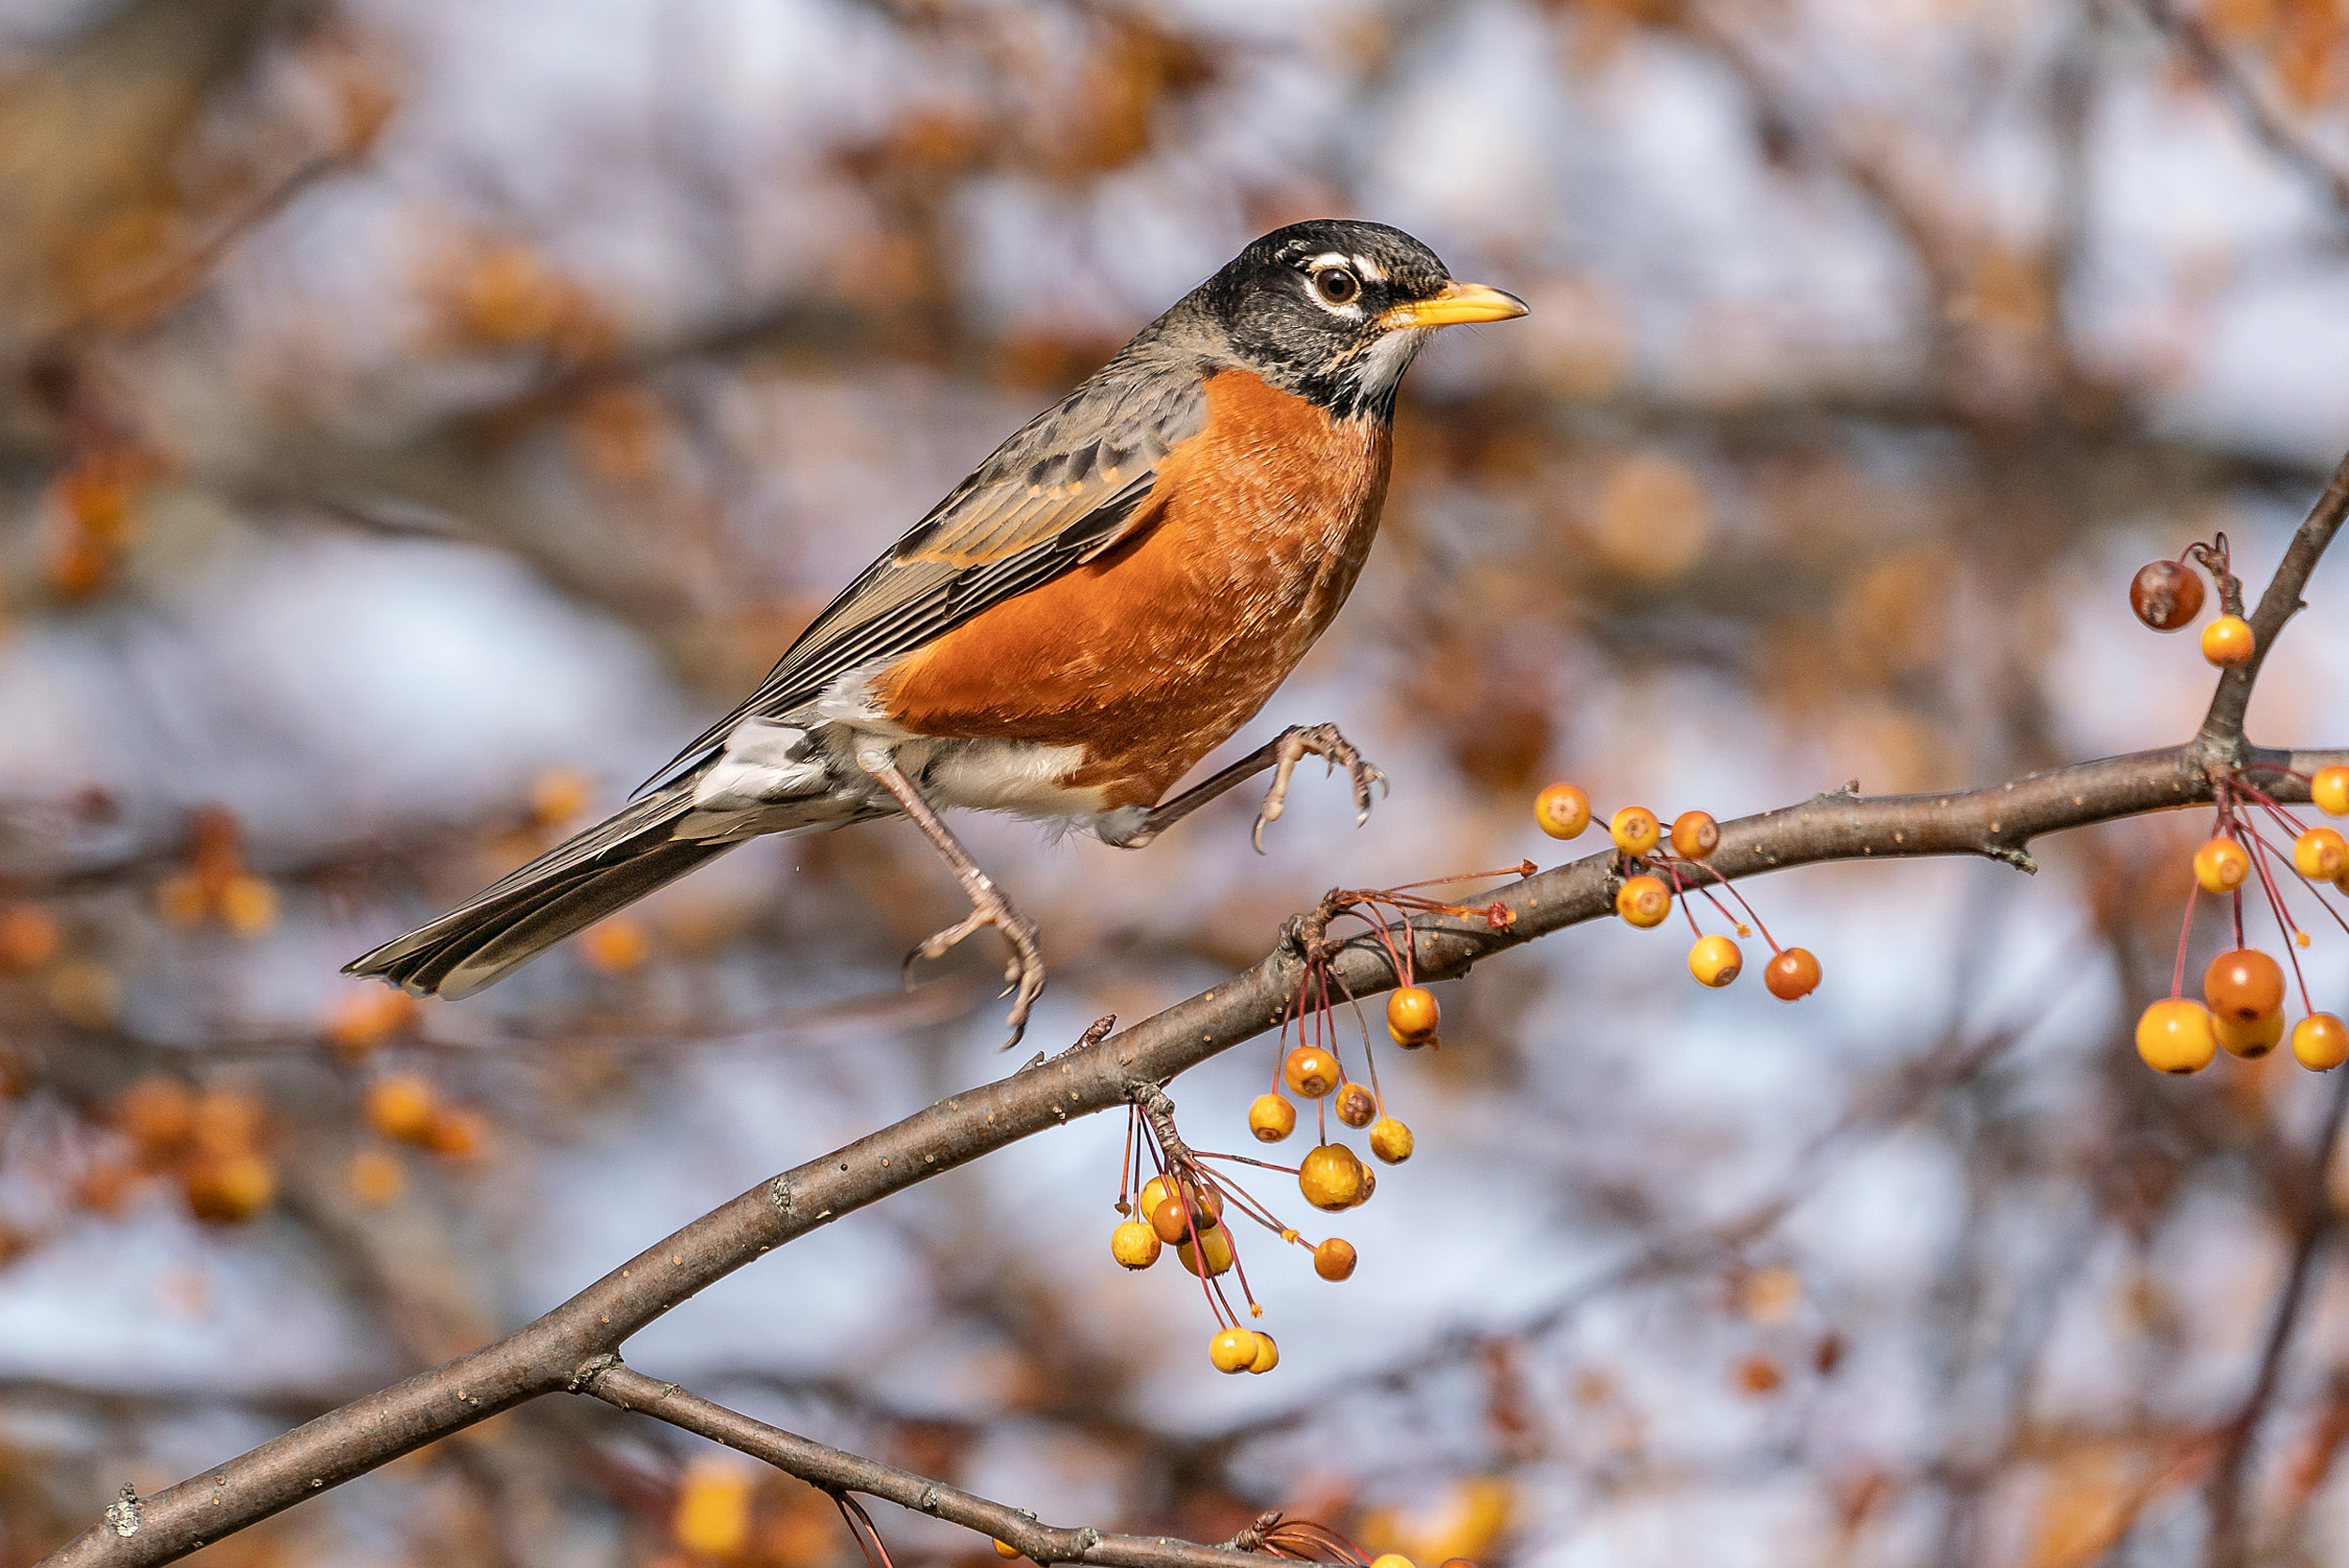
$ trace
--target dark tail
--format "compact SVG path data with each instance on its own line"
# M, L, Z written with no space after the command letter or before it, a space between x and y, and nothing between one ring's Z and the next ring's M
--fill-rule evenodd
M350 962L343 972L387 979L413 995L460 999L486 987L556 942L720 855L740 840L680 839L672 831L692 807L691 782L645 797L502 878L449 913Z

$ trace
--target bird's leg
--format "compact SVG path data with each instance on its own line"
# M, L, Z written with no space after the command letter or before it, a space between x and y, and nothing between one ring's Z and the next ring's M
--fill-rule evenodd
M1115 840L1121 846L1139 847L1185 816L1266 769L1275 770L1252 831L1252 842L1261 854L1264 827L1280 818L1296 764L1308 754L1323 756L1331 771L1342 766L1348 771L1358 810L1357 826L1366 822L1372 807L1371 785L1377 784L1383 793L1388 784L1382 772L1361 756L1332 723L1291 727L1260 749L1152 810L1134 832Z
M1007 1018L1011 1033L1003 1049L1019 1043L1033 1005L1047 983L1034 923L1014 907L971 856L885 750L859 748L858 762L863 768L882 784L952 867L972 904L971 915L928 938L909 953L904 965L909 970L917 959L937 960L959 941L986 925L997 927L1013 952L1005 970L1006 994L1016 997Z

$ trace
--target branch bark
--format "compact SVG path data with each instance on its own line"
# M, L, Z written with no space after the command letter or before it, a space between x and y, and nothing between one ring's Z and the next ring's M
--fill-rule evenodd
M1193 1066L1276 1027L1307 969L1297 919L1275 950L1248 971L1119 1032L957 1094L739 1194L506 1337L319 1417L198 1476L142 1499L126 1487L104 1519L46 1560L51 1568L136 1568L163 1563L496 1413L547 1394L659 1390L618 1366L617 1350L631 1335L718 1280L799 1236L938 1173L1081 1116L1122 1106ZM2225 676L2200 735L2182 746L2073 765L1965 792L1868 798L1847 790L1725 824L1710 867L1730 880L1821 862L1976 854L2032 871L2029 844L2045 833L2211 800L2229 765L2276 770L2266 790L2279 800L2306 800L2304 777L2349 753L2254 749L2241 740L2241 717L2261 660ZM1501 930L1482 919L1418 915L1389 932L1408 943L1419 980L1455 977L1498 954L1611 913L1624 862L1610 850L1539 873L1485 895L1516 918ZM2263 659L2349 508L2348 458L2289 548L2253 618ZM1229 1561L1229 1554L1185 1546L1194 1556L1097 1556L1103 1543L1142 1539L1033 1527L1006 1538L1039 1561L1122 1562L1146 1568ZM757 1442L817 1469L832 1452L679 1392L659 1399L664 1420L690 1415L722 1441ZM1381 940L1367 934L1335 947L1329 975L1357 997L1398 984ZM941 1486L981 1529L1016 1529L996 1505ZM901 1474L878 1467L864 1478L902 1491Z

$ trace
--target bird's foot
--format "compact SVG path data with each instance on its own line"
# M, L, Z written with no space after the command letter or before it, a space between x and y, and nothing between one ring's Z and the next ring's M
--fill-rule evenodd
M1332 773L1341 766L1348 771L1358 813L1357 827L1366 823L1372 808L1371 787L1375 783L1384 794L1388 788L1385 775L1360 753L1333 724L1292 727L1275 741L1274 777L1267 791L1252 833L1252 844L1262 854L1264 828L1281 817L1292 775L1298 763L1309 754L1322 756Z
M908 954L903 968L909 977L916 961L938 959L969 936L988 925L1001 932L1011 953L1005 970L1006 986L1003 995L1015 997L1007 1019L1010 1034L1003 1048L1008 1048L1019 1042L1034 1003L1045 988L1047 974L1041 958L1036 924L1004 897L989 879L970 888L973 907L970 916L925 939Z

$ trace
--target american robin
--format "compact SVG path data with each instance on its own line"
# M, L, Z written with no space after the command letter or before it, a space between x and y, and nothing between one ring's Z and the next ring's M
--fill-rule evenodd
M1517 318L1528 307L1507 292L1453 281L1437 255L1400 230L1371 223L1314 220L1268 233L1142 331L1102 369L1012 436L816 618L746 702L693 739L619 812L504 877L451 912L356 959L345 972L383 977L418 995L468 996L559 940L755 835L828 829L899 812L911 818L953 867L973 908L908 956L934 958L984 925L1006 939L1014 1041L1045 981L1035 932L937 815L941 806L986 809L1085 824L1108 844L1137 848L1206 802L1268 768L1275 770L1254 830L1278 817L1294 766L1309 753L1348 769L1361 821L1380 776L1331 725L1292 727L1252 754L1168 800L1166 790L1256 713L1334 616L1365 562L1389 483L1392 413L1398 380L1437 327Z

